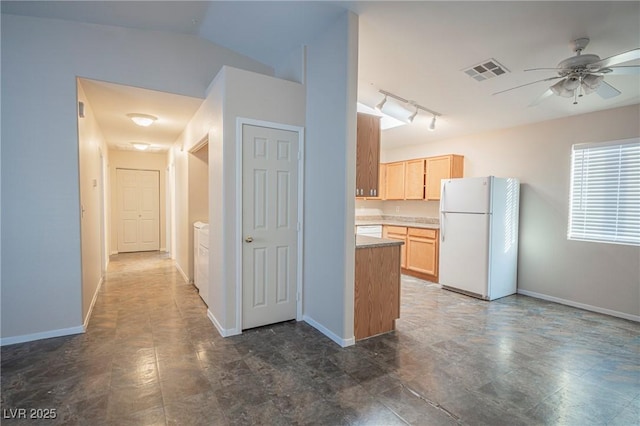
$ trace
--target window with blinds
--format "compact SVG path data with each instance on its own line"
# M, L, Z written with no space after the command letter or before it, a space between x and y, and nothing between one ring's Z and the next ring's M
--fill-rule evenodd
M577 144L572 147L571 183L568 239L636 245L640 245L640 138L592 144Z

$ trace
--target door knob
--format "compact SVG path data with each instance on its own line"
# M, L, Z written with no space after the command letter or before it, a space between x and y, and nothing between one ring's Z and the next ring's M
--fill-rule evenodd
M251 237L247 237L246 239L245 237L245 242L249 243L253 242L253 238Z

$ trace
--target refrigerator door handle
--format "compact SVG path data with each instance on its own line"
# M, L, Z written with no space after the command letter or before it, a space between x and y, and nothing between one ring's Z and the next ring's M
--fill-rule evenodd
M444 209L445 203L444 203L446 191L446 181L443 181L442 184L441 190L440 209L441 213L440 222L440 228L441 242L444 242L445 238L444 220L445 216L445 211Z

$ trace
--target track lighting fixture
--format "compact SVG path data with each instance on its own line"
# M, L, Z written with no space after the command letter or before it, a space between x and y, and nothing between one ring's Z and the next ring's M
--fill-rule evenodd
M383 107L387 100L387 96L386 93L382 101L378 104L375 107L376 110L381 111Z
M398 96L392 93L380 89L379 92L385 96L380 103L375 106L376 110L381 111L387 102L388 98L391 98L401 103L406 104L411 108L412 106L416 110L408 116L406 114L410 111L405 107L398 107L397 103L390 103L391 107L395 107L395 113L389 108L385 109L385 113L397 119L406 123L412 123L417 116L420 110L427 112L433 115L433 118L429 127L431 131L435 130L435 123L436 117L441 115L439 112L433 111L414 102ZM401 113L397 113L399 109Z
M409 122L413 122L413 121L417 115L418 113L418 109L416 106L415 112L408 117Z

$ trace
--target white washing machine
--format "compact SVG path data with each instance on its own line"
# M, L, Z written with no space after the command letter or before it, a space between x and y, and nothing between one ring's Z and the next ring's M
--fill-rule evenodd
M209 259L209 224L202 222L194 222L194 251L193 255L194 259L194 284L199 291L199 293L204 302L208 305Z

